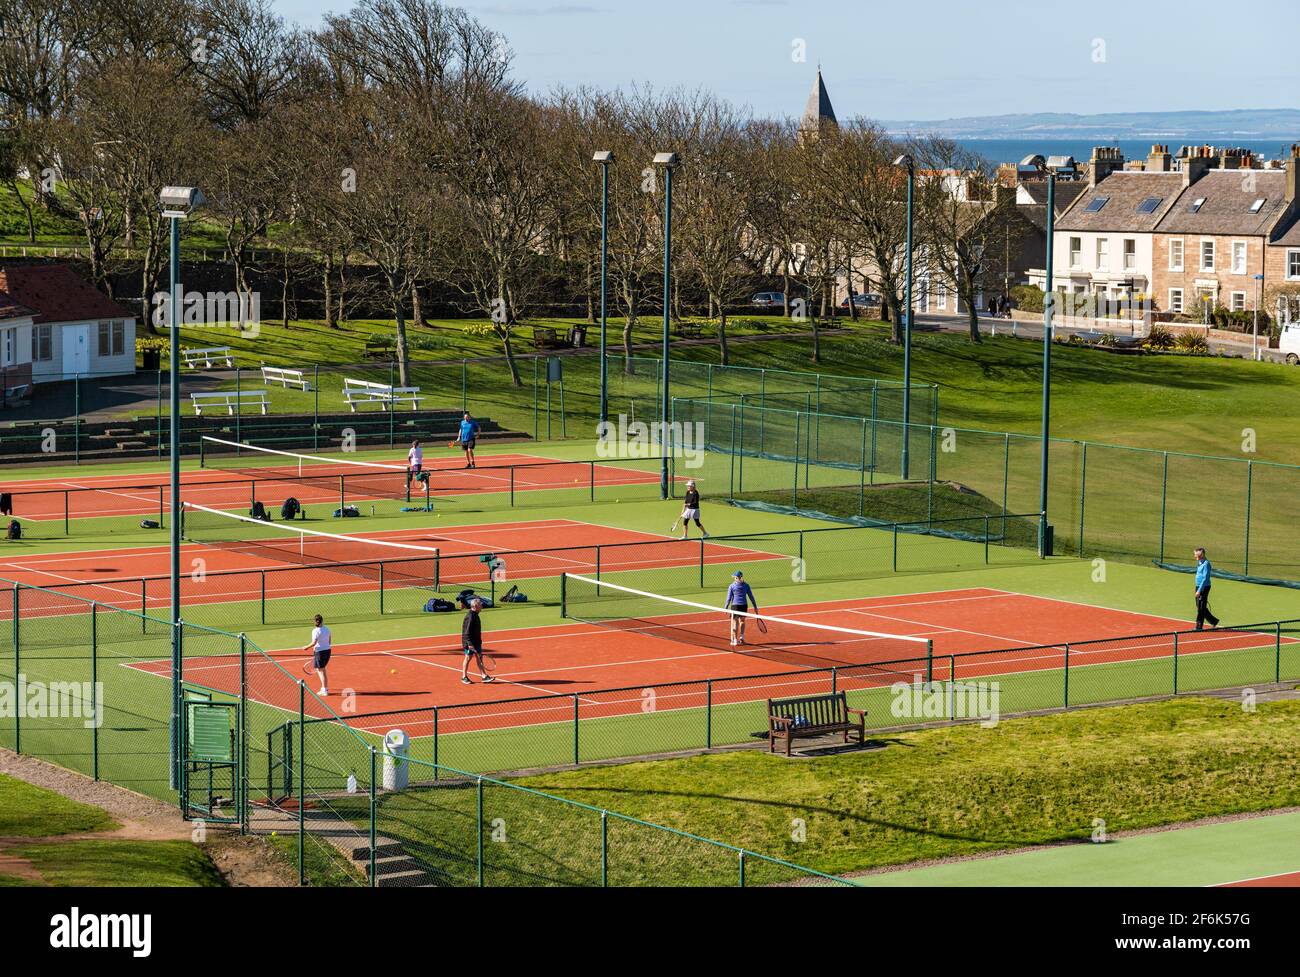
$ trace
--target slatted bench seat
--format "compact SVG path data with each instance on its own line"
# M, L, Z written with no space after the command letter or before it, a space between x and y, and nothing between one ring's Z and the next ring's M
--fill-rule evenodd
M357 412L357 404L378 403L383 411L394 408L396 404L409 402L412 410L418 409L420 387L400 387L352 378L345 378L343 392L352 412Z
M865 710L848 708L845 692L826 695L767 700L769 723L769 752L775 752L778 739L785 738L785 755L790 757L792 740L799 738L814 738L842 731L845 744L850 742L849 733L856 730L859 744L865 741Z
M228 346L199 349L182 349L183 365L187 368L197 368L201 366L208 369L223 362L226 367L234 368L232 349Z
M304 371L298 370L274 367L263 365L261 371L265 383L280 383L287 389L290 385L300 387L304 392L308 392L312 389L310 380L305 377Z
M206 409L225 407L231 417L246 405L258 406L263 415L268 414L269 402L266 390L243 390L206 393L194 393L190 395L196 415L201 416Z

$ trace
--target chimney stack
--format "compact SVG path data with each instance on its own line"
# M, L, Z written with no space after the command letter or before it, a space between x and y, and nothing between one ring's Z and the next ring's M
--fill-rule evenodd
M1152 148L1147 160L1146 170L1150 172L1170 172L1172 167L1172 160L1167 144L1155 144Z
M1208 146L1190 147L1183 163L1183 186L1189 186L1195 183L1210 169L1213 158L1213 148Z
M1291 146L1291 155L1287 164L1286 193L1286 200L1290 203L1297 199L1297 176L1300 169L1300 143Z
M1090 164L1089 187L1094 188L1112 172L1123 169L1124 165L1124 157L1122 152L1118 147L1106 146L1100 146L1093 149Z

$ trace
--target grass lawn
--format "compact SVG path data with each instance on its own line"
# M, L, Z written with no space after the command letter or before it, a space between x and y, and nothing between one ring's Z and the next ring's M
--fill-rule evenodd
M1090 837L1100 818L1109 831L1131 830L1223 814L1268 810L1300 803L1300 702L1266 703L1250 714L1234 703L1195 698L1006 721L989 730L974 725L890 735L882 750L794 762L755 751L579 770L526 778L523 785L748 848L826 872L835 873ZM805 840L793 839L803 823Z
M42 837L113 830L119 825L102 809L66 798L55 792L31 785L23 781L0 774L0 837Z

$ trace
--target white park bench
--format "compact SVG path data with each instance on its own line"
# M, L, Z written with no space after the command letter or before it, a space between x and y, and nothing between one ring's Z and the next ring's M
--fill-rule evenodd
M197 368L201 366L209 369L223 361L228 368L234 368L233 357L231 347L221 347L198 349L182 349L183 365L188 368Z
M280 383L286 388L291 385L299 387L305 392L311 391L311 381L305 377L304 371L291 369L280 368L263 365L261 371L265 383Z
M224 406L231 417L246 405L254 405L259 406L262 415L268 414L269 402L266 390L242 390L206 393L191 393L191 397L196 415L202 416L204 409Z
M345 399L349 404L351 411L356 412L358 403L378 403L382 410L388 410L398 403L410 401L412 411L418 408L420 387L396 387L385 384L345 377L343 391Z

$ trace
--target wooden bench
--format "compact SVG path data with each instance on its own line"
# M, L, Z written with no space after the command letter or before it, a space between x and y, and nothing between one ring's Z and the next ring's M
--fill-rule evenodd
M343 392L352 412L357 412L357 404L378 403L382 410L388 410L400 402L410 402L412 411L418 408L420 387L396 387L384 384L352 378L345 378Z
M392 360L396 358L397 351L395 342L379 341L367 341L364 348L363 354L365 358L384 359Z
M232 350L229 346L199 349L182 349L183 365L187 368L197 368L201 366L208 369L223 361L228 368L234 368Z
M695 323L679 322L675 328L675 332L679 337L688 339L699 338L702 332L700 325Z
M845 692L826 695L767 700L769 723L769 752L775 752L778 738L785 737L785 755L790 757L792 741L797 738L813 738L842 731L845 744L849 743L849 732L857 730L859 744L865 742L865 710L848 708Z
M280 383L286 388L291 385L299 387L305 392L312 390L311 383L305 376L304 371L291 369L280 368L263 365L261 371L265 383Z
M535 327L533 330L533 339L535 348L539 349L560 348L564 347L565 343L559 339L555 329L548 327Z
M204 408L225 407L229 415L233 416L237 410L242 411L243 405L257 405L264 416L268 413L269 403L266 390L242 390L205 393L192 393L190 396L197 416L202 416Z
M8 403L22 400L29 396L31 389L31 383L23 383L14 386L5 388L3 395L4 402Z

